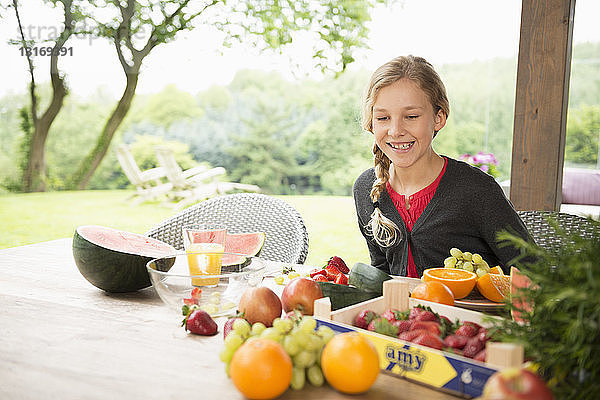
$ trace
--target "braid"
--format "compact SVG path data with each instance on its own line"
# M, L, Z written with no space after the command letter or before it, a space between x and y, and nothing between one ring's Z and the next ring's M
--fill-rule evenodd
M383 215L379 207L375 207L370 220L366 227L367 231L372 235L376 243L383 247L388 247L392 245L400 234L398 228L395 223ZM391 163L389 159L379 148L375 143L373 148L376 179L372 187L370 195L371 199L374 203L378 201L389 180L389 168Z

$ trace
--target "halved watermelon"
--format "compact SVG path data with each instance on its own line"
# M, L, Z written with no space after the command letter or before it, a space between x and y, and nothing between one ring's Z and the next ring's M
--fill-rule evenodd
M521 273L517 267L511 267L510 275L511 281L511 301L513 306L528 312L532 311L532 304L527 303L523 301L519 297L519 289L525 289L530 287L532 283L530 279ZM520 322L524 321L521 317L521 312L514 309L511 309L511 313L513 320Z
M176 249L168 244L155 239L138 234L95 225L79 226L74 233L73 242L73 254L75 262L81 274L93 285L108 292L130 292L151 286L151 284L146 267L147 262L153 259L167 256L176 253Z
M255 232L253 233L241 233L237 234L227 233L225 244L225 253L234 253L253 256L258 256L264 244L265 238L265 232ZM245 258L241 256L235 256L232 254L224 254L222 265L225 266L239 265L245 263Z

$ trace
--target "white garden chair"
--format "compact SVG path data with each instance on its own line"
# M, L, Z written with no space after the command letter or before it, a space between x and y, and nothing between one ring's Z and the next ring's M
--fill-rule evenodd
M184 170L178 164L171 149L163 146L159 146L155 148L158 161L160 165L164 170L169 181L173 186L171 193L177 201L176 207L181 208L199 201L235 190L254 192L260 191L259 186L230 182L223 182L219 179L226 174L226 170L222 167L208 168L200 166Z
M159 167L141 171L136 162L133 156L126 145L122 144L117 147L117 157L123 171L130 182L136 189L136 193L130 197L135 198L137 202L157 199L159 197L168 193L173 189L173 185L167 182L163 182L162 178L166 177L166 172L164 168Z

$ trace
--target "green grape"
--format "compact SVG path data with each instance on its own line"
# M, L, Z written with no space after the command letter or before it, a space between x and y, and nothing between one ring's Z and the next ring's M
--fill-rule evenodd
M293 362L293 365L302 368L306 368L312 365L316 362L316 354L310 351L304 350L302 350L292 358Z
M451 248L450 251L450 255L458 259L462 258L463 256L463 254L461 250L457 248Z
M309 333L302 331L298 328L293 330L291 334L296 340L301 348L305 348L308 343L310 339L309 338Z
M284 319L276 318L273 322L273 328L274 328L280 332L280 333L285 334L290 331L293 325L292 321L289 319Z
M468 252L464 252L463 255L463 260L468 261L472 261L472 253Z
M484 269L485 269L488 273L491 269L488 263L484 260L483 259L479 266L480 267Z
M330 341L329 340L335 336L335 332L329 327L324 325L321 325L317 330L317 334L323 339L323 343L326 344Z
M240 335L243 338L249 336L249 335L251 331L251 326L248 321L245 320L240 318L235 320L232 327L233 331Z
M300 390L304 387L305 383L306 377L305 369L300 367L294 366L292 370L292 376L291 380L290 385L293 390Z
M476 273L478 276L480 278L486 274L488 273L484 268L478 267L476 271Z
M236 332L235 331L231 331L227 336L224 341L224 344L226 348L230 348L234 350L234 351L238 348L244 343L244 339Z
M311 385L318 387L322 386L324 382L324 377L320 367L317 365L313 365L307 369L307 378Z
M482 256L477 253L474 253L472 256L472 262L475 264L481 264L483 260Z
M453 268L455 267L458 260L456 257L452 256L448 257L444 260L444 266L447 268Z
M225 365L225 371L227 376L230 377L230 362L227 362Z
M458 260L455 266L455 268L457 268L462 269L463 267L463 262L464 264L463 260Z
M305 347L306 350L313 351L320 349L323 345L323 343L322 339L317 335L313 334L309 336L309 339Z
M288 355L293 356L297 354L300 350L300 347L297 341L293 336L289 335L288 335L284 337L283 342L283 346Z
M462 269L473 272L474 271L474 267L473 263L469 261L465 261L462 266Z
M271 339L278 342L281 340L282 336L275 328L270 327L263 330L260 335L261 338L266 338Z
M221 361L228 364L231 360L236 350L232 348L228 347L224 347L219 354L219 357Z
M259 322L257 322L252 325L251 334L253 336L257 336L261 334L266 328L266 327L263 323Z
M315 330L317 324L315 319L309 316L304 316L300 322L299 325L299 329L305 332L311 332Z

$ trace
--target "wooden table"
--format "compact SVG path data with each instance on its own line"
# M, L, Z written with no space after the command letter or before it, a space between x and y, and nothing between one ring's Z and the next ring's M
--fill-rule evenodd
M180 326L181 317L164 305L152 288L125 294L111 294L95 288L81 276L72 258L71 239L61 239L48 242L0 250L0 385L0 399L129 399L243 399L226 375L218 354L223 345L222 334L211 337L203 337L187 334ZM365 395L347 397L328 386L317 388L308 385L301 391L288 390L281 399L456 399L456 397L404 380L381 374L374 385ZM224 318L217 321L222 329Z

